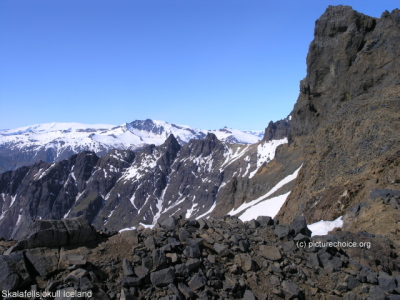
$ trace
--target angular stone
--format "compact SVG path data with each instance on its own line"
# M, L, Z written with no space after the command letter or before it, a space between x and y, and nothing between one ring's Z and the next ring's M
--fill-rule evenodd
M298 286L294 282L288 281L283 281L282 284L282 290L285 296L285 299L293 299L298 298L301 292Z
M152 255L153 267L155 269L168 265L168 260L164 252L159 249L157 249L152 251Z
M202 219L198 219L199 227L200 230L205 229L209 228L208 227L208 225L205 220L201 218Z
M119 299L120 300L134 300L137 298L135 297L132 295L130 295L130 293L124 289L121 289L121 293L120 293L121 295Z
M174 282L175 276L175 272L174 268L170 268L172 267L164 269L163 269L159 271L151 273L150 276L151 283L156 286L159 287L167 286L169 284Z
M276 225L274 231L275 235L279 238L283 238L289 235L290 231L290 227L287 225Z
M273 219L269 216L258 216L256 220L262 225L260 226L264 226L273 225Z
M141 279L147 276L149 272L149 269L146 268L142 266L138 266L134 268L134 272L137 277Z
M246 239L244 240L240 240L238 246L239 244L239 249L243 252L248 252L250 247L250 242Z
M180 300L184 300L185 298L175 285L172 283L168 285L168 289L173 292L176 297Z
M215 255L211 255L211 254L207 256L207 260L211 263L214 264L216 262L216 258Z
M126 288L135 287L139 287L141 284L141 279L137 277L125 276L121 281L120 285Z
M243 300L255 300L257 299L252 292L253 291L247 290L246 290L243 296Z
M371 286L369 291L369 295L371 299L378 300L385 300L386 298L385 292L379 287L377 286Z
M227 246L223 244L217 243L214 244L214 249L219 255L224 256L228 255L229 254L229 250Z
M303 216L297 215L294 219L290 226L294 231L295 236L296 235L300 233L306 236L311 237L311 231L308 229L305 217Z
M257 267L257 266L256 262L252 259L250 255L246 254L238 254L240 255L236 255L234 261L241 266L242 269L246 272L252 271L256 271Z
M231 277L226 277L224 282L223 283L223 290L228 291L236 291L239 286L239 284L235 278Z
M144 242L144 244L147 249L152 251L156 249L156 241L153 236L149 236L149 238L148 236Z
M395 278L386 273L386 272L381 271L380 270L378 279L379 285L379 287L383 289L383 290L387 292L392 293L396 286Z
M203 276L198 273L192 277L188 283L189 287L192 291L195 291L201 288L202 287L206 284L206 280L205 280L204 276Z
M179 259L177 254L175 253L166 253L166 257L167 257L171 259L171 263L175 263L178 262L178 258Z
M318 253L318 256L319 260L324 268L331 272L334 272L339 271L342 266L343 263L341 259L335 256L330 255L328 252L321 252L323 253Z
M24 287L29 285L32 280L29 275L28 270L25 264L24 259L22 252L18 252L7 255L0 255L0 290L14 291L18 288Z
M89 273L85 270L81 268L77 269L68 274L64 280L66 282L73 282L75 288L79 288L80 286L81 279L89 275Z
M45 278L46 277L57 270L58 268L59 257L59 253L58 249L50 248L37 248L26 251L26 257L34 267L41 277Z
M195 294L194 294L190 288L183 283L178 283L178 288L179 290L185 297L187 299L194 297Z
M259 222L253 219L248 222L250 228L255 229L261 226Z
M125 258L123 258L122 264L123 274L126 276L130 276L134 274L134 271L133 271L131 263Z
M184 229L181 229L178 236L179 236L179 240L182 242L184 242L188 239L192 237L190 232L187 230L183 228Z
M190 258L199 258L201 255L200 249L198 245L194 245L194 246L189 245L184 249L183 254L186 256Z
M183 277L187 276L189 272L188 273L188 269L186 265L184 264L179 264L175 265L175 271L177 276L181 276Z
M306 265L307 267L311 268L315 268L319 266L320 266L320 262L318 256L318 254L314 253L308 253L307 258L308 259Z
M216 241L207 234L208 233L204 233L199 236L204 239L207 243L212 244L216 243L214 242Z
M267 246L261 245L259 250L259 254L264 257L270 260L275 261L279 261L282 257L279 249L275 246Z
M69 265L82 266L83 266L88 262L85 260L83 255L67 254L66 253L65 258L66 260Z
M190 272L201 264L201 261L199 259L191 258L185 263L187 264L185 264L189 272L190 274Z
M351 290L355 289L357 287L361 284L357 279L353 277L348 275L349 276L346 276L344 280L346 284L348 289Z
M171 230L175 229L178 223L177 219L174 217L169 217L157 223L159 224L159 225L166 230Z

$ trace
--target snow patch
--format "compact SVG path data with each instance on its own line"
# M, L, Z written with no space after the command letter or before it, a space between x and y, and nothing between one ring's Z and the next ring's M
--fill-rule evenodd
M243 221L251 221L249 220L255 219L259 216L269 216L273 218L274 218L286 200L290 192L288 192L288 193L271 198L267 200L261 202L249 208L241 215L238 217Z
M337 227L341 228L343 225L343 216L340 216L340 217L332 221L326 221L322 220L308 225L308 227L312 232L312 236L319 235L327 235L329 231L333 230L336 226Z
M270 162L275 156L276 148L279 146L288 142L287 138L282 138L284 139L268 141L262 144L259 144L257 148L257 165L256 169L252 172L251 172L249 177L252 178L256 173L261 166L266 162Z
M122 231L134 230L137 228L133 226L134 227L130 227L119 230L119 233L124 232Z
M296 178L301 168L301 165L293 174L289 175L276 184L271 190L264 195L256 199L246 203L244 203L237 208L238 209L233 209L229 212L227 214L231 215L235 215L262 201L267 199L268 195L269 196L278 190L286 184L290 182ZM266 215L264 214L259 214L262 215Z

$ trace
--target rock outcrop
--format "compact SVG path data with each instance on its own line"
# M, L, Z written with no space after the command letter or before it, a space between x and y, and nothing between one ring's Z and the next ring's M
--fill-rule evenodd
M279 217L283 222L289 222L299 213L303 214L309 223L321 220L331 220L345 214L345 228L356 231L363 230L373 233L389 236L394 240L398 240L398 226L396 230L391 227L399 225L400 215L395 196L390 207L378 197L369 196L376 190L387 189L399 192L400 174L400 123L399 119L400 105L400 21L400 11L386 12L379 19L366 16L353 10L347 6L328 7L316 24L314 40L311 44L307 58L307 77L300 83L300 95L292 112L290 144L293 150L298 149L301 153L304 163L292 192L280 212Z

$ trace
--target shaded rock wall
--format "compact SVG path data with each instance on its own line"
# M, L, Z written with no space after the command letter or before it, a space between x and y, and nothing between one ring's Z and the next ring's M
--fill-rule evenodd
M365 203L368 207L373 201L369 195L373 190L385 188L399 190L400 176L399 164L400 160L400 124L399 120L400 104L400 42L400 11L386 12L378 19L363 15L346 6L328 7L316 24L315 35L307 57L307 77L301 81L299 97L292 112L291 131L292 146L301 148L304 163L293 191L279 213L279 217L284 221L289 221L298 213L304 214L310 223L323 219L330 220L344 214L357 203ZM345 218L345 227L363 229L354 217ZM384 213L372 217L379 227L385 217ZM399 221L399 214L396 210L389 213L396 215L395 219Z

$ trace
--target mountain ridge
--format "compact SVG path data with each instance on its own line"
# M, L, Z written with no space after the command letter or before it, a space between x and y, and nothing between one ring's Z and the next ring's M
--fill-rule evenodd
M118 126L103 124L57 123L38 124L14 129L0 131L0 173L8 170L12 170L24 165L28 165L40 160L48 162L59 161L82 151L92 151L102 156L113 149L128 150L138 150L146 145L152 144L159 145L163 143L170 134L174 134L181 145L185 144L191 139L203 139L209 131L215 133L220 139L229 143L255 143L262 139L262 132L252 131L244 131L225 128L218 130L203 130L181 125L171 124L167 122L148 119L146 120L138 120Z

